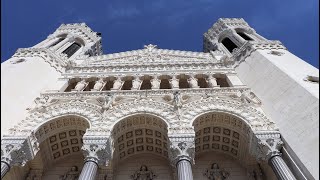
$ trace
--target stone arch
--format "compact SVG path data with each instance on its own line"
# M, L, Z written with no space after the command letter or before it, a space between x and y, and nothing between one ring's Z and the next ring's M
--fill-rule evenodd
M262 112L251 106L235 100L223 98L219 98L207 97L209 98L204 98L200 100L192 102L186 105L182 109L182 115L183 119L185 119L189 122L189 126L191 126L196 118L206 113L214 111L218 111L227 113L232 114L235 116L240 117L244 122L250 126L253 132L262 131L267 131L278 130L274 122L267 118Z
M47 107L43 104L39 107L35 107L30 113L25 120L22 120L18 125L13 128L9 129L9 135L16 136L28 136L35 130L39 127L39 124L43 124L47 122L52 119L63 116L71 115L78 116L82 117L88 121L90 125L90 128L93 127L96 122L102 118L101 110L100 106L82 101L77 100L73 100L73 101L61 103L57 102L58 104L49 105Z
M93 124L93 127L95 127L102 130L108 127L110 127L106 130L110 133L113 125L114 125L122 119L129 116L139 114L147 114L155 116L165 121L168 126L169 130L174 124L176 120L177 122L177 115L173 110L173 106L167 103L161 102L152 101L145 99L138 99L140 100L136 100L129 102L125 103L115 106L104 112L104 118L103 120ZM105 128L100 128L103 127Z
M112 126L111 135L110 135L112 143L113 149L113 165L117 166L121 162L132 156L143 154L151 154L157 157L161 157L163 159L169 160L169 144L170 146L168 135L168 123L163 119L158 116L152 114L146 113L141 113L137 114L134 114L127 116L116 122L114 126Z

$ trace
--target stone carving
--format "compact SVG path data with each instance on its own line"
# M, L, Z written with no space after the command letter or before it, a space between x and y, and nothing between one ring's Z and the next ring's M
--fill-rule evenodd
M161 80L159 80L157 76L154 76L152 80L151 78L151 81L152 89L159 89L160 87Z
M209 87L214 88L212 87L217 87L218 85L217 84L216 77L215 79L212 75L208 75L210 76L206 79L206 83L207 82Z
M204 172L204 176L205 176L210 180L226 180L230 175L230 173L222 169L220 169L218 164L217 163L213 163L211 166L211 169L206 169L205 174Z
M43 170L41 169L30 169L30 170L26 178L26 180L41 180Z
M251 103L258 105L261 105L261 101L253 92L247 91L245 91L242 93L239 92L237 95L239 98L240 96L241 101L246 104Z
M270 50L272 51L268 52L268 54L276 55L277 56L281 56L285 54L286 53L274 50Z
M283 142L280 137L280 133L276 131L272 132L262 132L256 133L256 143L253 143L252 146L252 152L255 157L260 161L268 161L271 157L281 155L281 153L280 151L283 145Z
M29 160L33 159L34 155L33 149L30 145L28 138L18 137L3 137L1 140L1 160L11 166L16 165L20 166L24 166Z
M114 82L112 90L119 90L122 86L124 82L119 78L121 77L118 77Z
M105 81L104 83L103 78L99 78L98 82L97 80L93 88L94 91L101 91L101 90L105 84Z
M137 75L132 82L132 90L138 90L140 87L142 82Z
M140 170L135 172L132 176L131 174L131 179L136 180L152 180L157 176L150 170L147 169L149 168L145 165L141 165Z
M193 76L191 76L188 80L188 82L191 88L199 88L198 84L198 80Z
M173 76L172 79L169 79L170 85L171 83L171 88L174 89L179 89L179 79L176 78L176 76Z
M108 165L109 162L111 158L111 146L109 141L109 137L103 136L97 136L99 137L93 136L88 136L85 134L83 138L83 144L82 148L85 158L86 161L92 161L97 163L98 164L103 166Z
M60 175L60 180L78 180L80 172L79 173L78 168L77 166L73 166L67 173L61 176Z
M84 80L86 79L81 80L81 81L76 84L78 85L76 85L74 90L77 91L83 91L86 87L88 84L89 83Z
M190 161L193 165L194 161L195 152L194 139L194 135L169 135L170 143L169 160L170 158L173 167L175 167L176 163L179 161L184 159Z

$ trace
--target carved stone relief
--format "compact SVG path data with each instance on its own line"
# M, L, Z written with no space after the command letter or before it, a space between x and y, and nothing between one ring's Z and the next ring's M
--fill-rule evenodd
M224 180L228 179L228 178L230 175L231 174L223 169L220 169L219 165L217 163L213 163L211 166L211 168L207 169L206 170L204 174L204 176L205 176L210 180Z
M145 165L141 165L140 170L135 172L134 174L130 176L132 178L130 179L137 180L151 180L155 179L156 175L152 172L154 171L149 170L147 166Z

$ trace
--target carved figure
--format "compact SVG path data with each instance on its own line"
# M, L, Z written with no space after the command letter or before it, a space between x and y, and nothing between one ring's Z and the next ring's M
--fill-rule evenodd
M60 175L60 180L77 180L79 177L79 173L78 168L77 166L73 166L65 175L61 176Z
M132 89L139 89L141 84L141 80L137 77L133 80L132 85Z
M179 81L174 75L173 78L168 81L171 83L171 87L174 89L178 89L179 87Z
M146 165L142 165L140 168L140 170L135 172L132 176L131 174L131 178L134 180L153 180L156 176L152 171L148 170L147 166Z
M160 80L156 77L155 77L151 80L152 88L153 89L159 89L160 87L161 80Z
M197 79L196 78L192 76L192 78L191 76L188 80L188 82L191 88L199 88Z
M119 90L121 87L123 83L123 81L119 78L118 78L114 81L113 88L115 90Z
M204 174L204 176L205 176L210 180L225 180L229 177L230 173L222 169L220 169L217 163L213 163L211 166L211 169L207 169Z
M88 83L87 82L86 83L84 79L80 81L80 83L79 81L75 87L76 92L77 91L81 91L84 90Z
M206 80L209 86L209 87L213 87L217 86L217 83L216 78L214 78L211 74Z
M93 90L100 91L105 83L104 84L103 78L100 78L97 82L96 80L95 86L94 84Z

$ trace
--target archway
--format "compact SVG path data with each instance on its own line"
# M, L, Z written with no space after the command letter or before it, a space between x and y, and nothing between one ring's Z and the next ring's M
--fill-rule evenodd
M144 166L148 169L148 173L156 175L158 179L172 179L173 172L170 168L170 163L168 159L168 150L169 146L168 131L168 126L166 122L160 118L156 116L148 114L137 114L125 118L116 123L113 127L111 133L113 149L113 159L114 177L116 180L121 179L129 179L134 176L136 172L145 171ZM159 171L159 166L162 171Z
M67 115L57 118L55 118L46 122L39 127L35 131L35 136L39 144L40 150L32 161L29 162L30 169L28 173L27 178L32 178L30 179L38 178L39 174L38 175L33 172L41 172L42 179L58 179L64 176L76 177L80 174L83 164L83 160L84 158L81 149L83 143L82 138L86 130L86 129L90 127L89 121L82 117L73 115Z
M257 179L267 177L271 180L274 176L271 169L265 164L258 163L255 158L249 152L250 144L254 136L252 129L244 120L237 116L230 113L216 111L212 111L201 115L194 120L193 124L195 132L195 161L196 161L194 173L194 179L207 179L216 176L215 178L244 179Z

